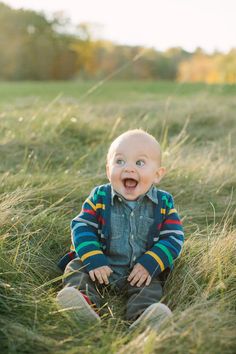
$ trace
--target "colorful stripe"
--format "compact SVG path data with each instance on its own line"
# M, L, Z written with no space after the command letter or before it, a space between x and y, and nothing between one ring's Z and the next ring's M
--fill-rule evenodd
M87 227L87 224L83 223L79 223L75 224L72 228L73 233L77 228L81 227L85 227L83 226Z
M95 207L96 207L96 211L97 209L101 209L105 210L105 204L97 203Z
M154 258L159 265L161 269L162 272L165 268L163 263L159 256L155 254L155 253L151 251L148 251L144 253L147 254Z
M159 244L161 244L165 245L169 248L171 248L171 250L176 254L176 258L178 256L179 250L169 242L165 240L161 240L160 242L159 240Z
M161 214L165 215L166 213L166 209L161 208Z
M170 215L174 213L177 213L177 211L174 207L173 209L170 209L168 215Z
M173 236L170 236L170 238L174 240L176 242L181 246L183 245L183 241L182 241L178 239ZM183 234L183 233L182 232L182 234Z
M106 196L106 192L104 191L99 190L95 193L97 194L95 195Z
M173 208L173 206L171 202L170 203L166 196L162 196L162 200L166 202L166 204L169 208Z
M95 203L99 197L99 196L106 197L106 192L99 190L94 194L93 199Z
M166 255L168 258L170 265L173 264L173 258L170 252L167 247L159 243L153 245L157 248L160 248Z
M182 225L181 221L180 220L176 220L170 219L169 220L165 220L164 223L165 224L171 224Z
M96 207L88 197L85 202L86 203L88 203L92 208L92 209L96 211Z
M76 250L77 254L80 249L89 245L94 245L98 247L100 247L100 244L96 241L86 241L88 242L83 242L79 245L77 246Z
M182 231L178 230L164 230L166 231L161 231L160 234L161 235L173 233L181 235L185 235L184 234Z
M87 209L83 209L83 212L85 213L92 214L90 215L96 216L96 212L93 210Z
M96 255L103 254L103 252L99 250L94 250L96 251L91 251L87 253L82 256L81 255L81 260L83 261L92 256Z
M99 222L103 225L105 225L105 221L101 215L98 217L98 222Z
M96 228L97 230L98 228L98 224L93 222L86 219L86 220L83 218L77 216L77 217L72 220L72 223L76 221L82 221L82 222L86 221L86 224L89 225L90 225Z
M96 234L92 232L88 231L83 231L85 232L80 232L78 235L78 237L89 236L97 237L96 236Z

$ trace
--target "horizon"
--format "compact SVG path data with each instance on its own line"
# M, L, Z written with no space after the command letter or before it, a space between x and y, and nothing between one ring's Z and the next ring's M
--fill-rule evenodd
M232 48L236 48L236 43L234 33L236 33L236 24L234 20L234 15L236 8L236 3L232 0L225 0L223 5L221 0L191 0L191 4L188 0L167 0L164 4L160 1L150 0L145 0L145 8L143 1L138 3L132 0L127 3L123 0L111 3L109 0L100 0L99 4L91 0L87 0L85 3L79 0L76 3L71 0L59 0L57 1L41 0L40 3L30 0L4 0L3 3L16 9L22 8L44 13L49 17L56 13L64 12L62 13L71 20L72 24L76 24L87 23L96 27L94 34L94 39L101 39L111 41L119 45L127 45L134 46L151 47L159 51L164 51L170 48L179 47L189 52L194 52L198 47L208 54L211 54L217 51L225 53L229 52Z

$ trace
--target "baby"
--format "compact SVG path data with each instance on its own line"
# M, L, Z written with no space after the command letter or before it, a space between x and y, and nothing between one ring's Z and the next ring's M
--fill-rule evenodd
M160 302L163 294L161 276L173 267L173 262L180 254L183 244L184 236L181 222L174 205L172 196L168 193L159 189L154 185L159 183L165 173L165 169L161 165L161 149L159 144L153 136L142 130L138 129L128 131L119 136L112 142L107 155L106 173L110 183L96 187L85 201L79 215L72 220L71 226L74 251L64 257L60 264L61 268L65 268L64 288L59 292L57 299L61 307L65 309L73 309L73 313L78 315L79 319L86 321L100 321L99 310L101 303L101 298L97 288L101 286L113 286L123 294L127 293L126 312L126 320L133 322L131 328L141 323L150 324L157 328L163 319L171 315L170 309Z

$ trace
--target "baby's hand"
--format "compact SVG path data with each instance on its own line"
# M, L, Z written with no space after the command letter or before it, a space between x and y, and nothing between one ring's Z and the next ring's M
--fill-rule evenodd
M101 284L109 284L109 282L108 278L111 274L113 272L111 268L108 266L103 266L94 269L90 271L89 270L89 275L92 280L92 281L99 280L97 281Z
M149 273L141 264L137 263L134 267L127 280L129 281L131 286L137 285L135 286L139 287L143 285L147 286L149 285L151 281L151 277L149 274Z

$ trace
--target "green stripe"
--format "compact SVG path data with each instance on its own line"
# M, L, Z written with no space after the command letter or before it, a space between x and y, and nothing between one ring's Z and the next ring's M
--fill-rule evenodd
M98 190L94 196L94 201L97 201L97 199L99 195L102 196L106 196L106 192Z
M174 263L173 262L173 258L170 252L167 247L161 244L155 243L157 244L154 244L155 247L159 247L167 256L170 264Z
M170 208L173 208L173 206L171 202L169 202L166 196L162 196L162 200L165 200L166 201L166 205Z
M102 191L98 190L97 195L106 196L106 192L104 191Z
M95 245L99 247L100 249L100 244L96 241L88 241L81 243L76 249L77 254L79 250L84 247L88 245L94 244Z

